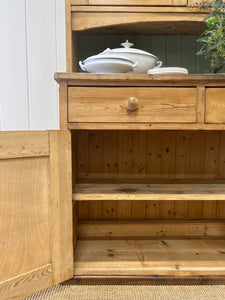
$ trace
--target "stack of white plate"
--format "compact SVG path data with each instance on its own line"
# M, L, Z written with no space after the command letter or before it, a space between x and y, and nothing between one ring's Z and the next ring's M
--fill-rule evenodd
M186 68L174 67L164 67L162 68L156 68L150 69L146 72L149 74L188 74L188 70Z

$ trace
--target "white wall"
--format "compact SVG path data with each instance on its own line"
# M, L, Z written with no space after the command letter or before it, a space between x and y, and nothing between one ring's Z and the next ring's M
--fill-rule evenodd
M0 130L34 130L59 129L58 85L54 80L54 72L62 72L66 71L65 21L65 0L0 0Z

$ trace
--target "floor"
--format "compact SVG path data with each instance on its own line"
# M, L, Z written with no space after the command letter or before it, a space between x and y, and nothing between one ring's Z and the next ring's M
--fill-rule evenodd
M138 286L130 285L125 285L121 286L117 285L58 285L54 287L38 293L23 300L225 300L225 285L221 285L185 286L162 286L142 285Z

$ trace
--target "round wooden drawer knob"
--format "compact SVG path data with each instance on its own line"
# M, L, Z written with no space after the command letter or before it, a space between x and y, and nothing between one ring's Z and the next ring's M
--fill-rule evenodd
M126 108L131 111L137 110L139 106L139 101L138 99L134 97L130 97L127 101L126 104Z

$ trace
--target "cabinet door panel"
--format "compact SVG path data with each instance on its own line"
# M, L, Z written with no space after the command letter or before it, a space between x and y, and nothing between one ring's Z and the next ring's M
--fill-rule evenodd
M1 132L0 137L0 192L1 196L0 203L0 259L1 263L0 282L0 299L20 299L68 278L72 277L72 243L71 226L72 219L71 215L70 180L71 176L70 165L65 163L70 160L70 137L68 132ZM68 227L68 234L64 234L61 225L61 217L65 219L62 224ZM58 192L62 183L65 187L63 193ZM65 268L56 269L59 264L65 264ZM63 163L64 172L59 172L62 167L61 163ZM55 177L53 173L54 170L59 170ZM64 249L63 256L58 249ZM60 154L63 150L64 158ZM62 211L58 210L61 205Z

